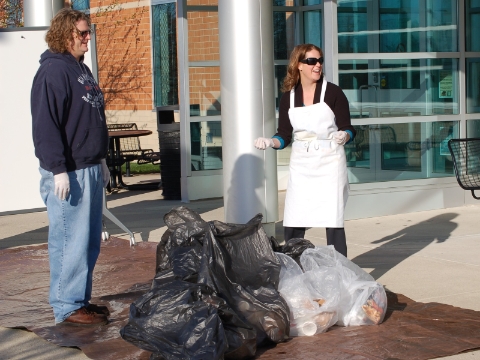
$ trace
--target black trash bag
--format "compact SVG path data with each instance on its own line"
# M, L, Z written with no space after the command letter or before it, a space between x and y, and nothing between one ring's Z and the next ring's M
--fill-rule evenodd
M219 338L210 340L217 345L224 344L224 356L228 359L246 359L255 355L257 345L266 341L280 342L288 338L289 324L289 310L287 304L277 291L280 269L280 264L272 249L270 241L261 225L262 216L258 215L245 225L228 224L217 221L207 223L195 212L185 207L177 207L163 217L168 228L157 248L156 275L148 296L152 297L158 291L168 292L171 284L179 282L201 286L203 296L202 301L215 308L223 329L223 334L215 328L209 332ZM148 350L153 348L156 356L160 354L174 354L178 357L177 343L171 341L163 334L170 324L171 318L164 318L163 304L154 306L161 310L158 315L154 312L148 312L143 316L138 316L138 311L131 310L130 320L125 328L128 335L125 339L140 347ZM162 332L153 337L142 333L142 326L146 328L151 324L165 328ZM203 308L197 304L196 309L205 317ZM176 328L166 335L172 336L180 329ZM204 294L210 290L207 300ZM160 316L156 321L149 318ZM205 330L199 325L197 331ZM135 319L144 317L142 322ZM154 340L154 345L146 343ZM206 352L213 352L207 347ZM150 330L143 330L149 334Z
M156 323L162 323L166 330L170 323L168 317L162 321L162 317L169 316L172 304L161 302L164 296L171 296L183 291L195 289L195 285L199 287L202 295L201 300L217 309L225 335L227 347L224 351L225 359L247 359L254 356L257 348L256 341L257 333L250 324L244 321L228 306L224 300L214 294L210 288L202 284L192 284L193 288L186 285L191 283L176 280L172 270L165 270L156 274L153 283L152 290L130 306L130 320L123 330L126 335L121 334L124 339L141 348L150 351L155 351L155 354L163 356L167 353L172 353L171 344L160 339L166 335L156 331ZM187 332L183 337L188 339L188 333L191 330L187 327L181 330ZM172 296L174 300L173 306L177 306L176 297ZM154 337L147 335L151 332L155 333ZM140 308L139 304L148 303ZM177 283L184 284L185 289L181 286ZM216 329L212 329L213 334Z
M297 264L303 269L300 261L300 257L305 250L309 248L315 248L315 245L308 240L301 238L292 238L285 243L279 252L283 253L289 256L294 259Z
M270 241L261 224L262 215L258 214L246 224L230 224L217 221L209 222L214 236L205 238L205 243L207 258L214 260L207 267L202 269L199 275L199 281L215 288L218 294L238 313L254 326L257 331L257 344L261 345L267 342L282 343L289 335L289 309L285 301L277 291L280 271L280 263L273 251Z
M214 359L223 359L228 346L223 325L216 307L212 305L213 300L209 300L210 297L214 298L212 290L201 284L196 284L179 280L172 280L154 288L131 304L129 320L126 326L121 329L120 333L123 339L143 349L155 353L154 358L195 360ZM216 301L221 303L221 298Z
M164 216L164 222L169 228L163 235L160 242L157 247L156 260L156 272L173 268L176 275L187 281L196 282L198 273L200 267L203 251L203 240L209 229L208 225L197 213L193 212L178 211L174 209Z
M276 238L272 236L270 237L270 241L273 251L276 252L281 252L283 247L280 244L276 239Z
M164 219L169 229L157 247L157 270L171 267L175 275L185 279L192 279L199 274L198 282L207 284L239 314L240 314L256 328L258 344L266 340L277 342L283 341L288 337L289 321L289 312L287 304L277 291L280 269L280 264L272 249L270 241L261 224L262 214L257 215L246 224L229 224L218 221L206 222L195 212L185 207L178 207L166 214ZM175 266L176 260L172 258L181 252L183 256L182 266ZM190 246L190 250L195 255L184 256L186 246ZM203 245L202 254L198 251L201 243Z

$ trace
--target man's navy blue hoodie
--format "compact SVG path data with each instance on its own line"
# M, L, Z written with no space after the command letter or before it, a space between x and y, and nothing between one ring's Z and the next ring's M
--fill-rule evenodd
M108 134L105 118L103 95L90 70L82 61L78 62L71 53L53 53L47 50L41 56L39 69L33 81L31 96L32 126L35 152L40 161L40 167L55 174L86 168L99 163L101 159L106 157L108 149Z

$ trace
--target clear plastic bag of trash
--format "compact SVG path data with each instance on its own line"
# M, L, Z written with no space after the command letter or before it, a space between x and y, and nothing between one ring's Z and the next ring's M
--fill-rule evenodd
M339 315L339 319L336 325L345 326L374 325L380 324L384 318L387 306L386 294L383 286L373 281L354 281L348 289L350 298L350 301L345 308L340 308Z
M290 336L310 336L324 332L336 323L337 319L336 303L339 299L338 292L339 285L341 280L336 273L326 269L308 273L304 273L294 259L287 255L280 253L276 253L282 265L280 273L280 280L278 290L284 299L286 300L290 310ZM323 288L316 288L311 284L314 278L325 285Z
M326 269L330 269L338 274L341 280L339 291L339 299L337 307L338 317L337 325L344 326L352 326L380 324L384 318L387 306L387 300L385 291L382 285L376 282L373 277L351 261L336 251L332 245L306 249L300 257L300 261L305 273L323 271ZM322 278L317 280L312 276L312 280L309 282L314 289L320 289L324 286Z
M378 324L383 321L387 305L386 293L381 285L374 281L373 277L355 264L336 251L333 246L310 246L308 240L291 239L282 249L289 253L275 253L282 263L278 290L287 302L290 309L290 336L310 336L327 331L332 325L349 326Z

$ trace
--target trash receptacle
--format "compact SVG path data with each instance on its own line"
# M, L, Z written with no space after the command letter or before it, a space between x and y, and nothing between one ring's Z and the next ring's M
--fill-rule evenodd
M180 132L180 124L174 121L174 111L179 109L179 105L170 105L172 106L157 107L157 127L159 139L160 155L160 170L163 190L162 194L165 199L170 200L181 200L181 184L180 180L181 176Z

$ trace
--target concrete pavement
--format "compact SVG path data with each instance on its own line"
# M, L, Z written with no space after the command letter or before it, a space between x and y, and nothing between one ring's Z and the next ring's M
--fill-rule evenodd
M472 206L346 221L345 225L348 245L348 257L371 274L379 282L390 290L404 295L418 302L437 302L480 311L480 201L478 206ZM197 212L207 221L224 219L222 199L196 201L186 204L176 201L162 200L161 191L121 191L107 195L108 209L134 233L137 241L158 241L165 230L163 215L174 207L184 205ZM66 359L88 359L79 349L63 348L53 345L31 333L23 330L0 328L0 359L26 359L43 360ZM0 216L0 248L5 248L47 242L48 220L45 212ZM315 244L322 245L326 244L324 228L307 229L306 238ZM109 234L129 240L128 235L107 219L106 224ZM459 360L480 359L480 350L444 358ZM145 175L125 179L126 183L148 181L153 176ZM285 193L279 192L279 213L282 218ZM276 227L276 239L283 240L282 225L280 220Z

